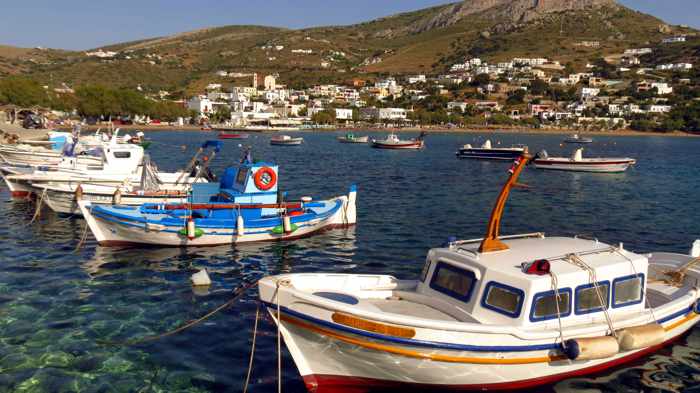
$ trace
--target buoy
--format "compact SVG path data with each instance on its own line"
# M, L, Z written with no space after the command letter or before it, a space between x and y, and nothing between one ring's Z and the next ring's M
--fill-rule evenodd
M275 227L274 227L271 232L274 234L279 235L284 234L286 233L284 229L283 225L279 225ZM299 227L295 224L291 224L291 230L287 233L292 233L296 231L298 228Z
M191 281L193 285L193 286L197 287L198 286L210 286L212 282L205 268L196 273L191 276Z
M187 228L186 226L187 232L187 236L189 240L192 240L196 238L196 226L194 221L190 218L187 222Z
M567 340L564 342L563 351L570 360L592 360L608 358L613 356L619 353L619 345L617 339L611 336L605 336L601 337L579 338Z
M283 226L284 232L288 234L292 232L291 218L287 215L283 216Z
M308 196L304 196L299 199L304 203L308 203L312 201L313 200L312 197Z
M242 236L245 234L245 230L244 221L243 217L239 214L237 218L237 236Z
M76 187L75 192L75 197L76 201L78 201L82 200L83 196L83 190L81 184L80 184Z
M658 323L652 323L650 324L622 329L617 332L619 346L621 350L627 351L645 348L660 344L664 342L665 334L664 328Z
M113 195L113 204L116 205L120 205L121 203L121 199L122 195L120 187L117 187L117 188Z

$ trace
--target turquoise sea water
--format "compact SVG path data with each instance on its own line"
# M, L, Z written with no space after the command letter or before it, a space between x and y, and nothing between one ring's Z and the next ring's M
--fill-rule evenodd
M289 243L192 249L102 248L90 236L81 250L75 250L85 229L83 219L55 215L46 209L33 225L34 205L10 200L6 188L0 188L0 312L0 392L240 392L246 373L256 306L254 290L234 306L188 331L153 342L128 347L104 343L134 339L168 331L225 303L243 281L283 272L387 273L402 278L416 278L429 248L441 245L447 237L473 238L482 236L494 201L510 164L456 159L454 153L463 143L482 144L485 135L461 134L430 135L424 151L382 151L359 145L337 143L335 137L342 133L302 133L306 143L298 147L270 147L268 135L252 135L248 141L225 141L225 149L214 161L215 170L238 162L241 142L254 147L254 157L281 164L281 187L295 197L307 195L323 198L346 193L352 183L358 184L358 227ZM700 237L698 207L700 138L608 137L598 137L584 155L629 156L639 159L639 164L624 174L591 174L526 170L520 180L533 188L514 192L504 215L503 234L542 231L552 235L586 234L639 252L662 251L687 253L693 240ZM565 381L543 389L563 391L689 391L700 386L700 327L678 343L634 364L595 376ZM149 133L151 155L162 170L174 170L186 164L197 146L216 134L199 132ZM251 392L276 392L276 331L268 320L261 321ZM570 154L572 146L559 146L563 137L516 134L491 136L493 144L525 143L534 151L544 148L552 155ZM285 351L283 367L284 392L306 391L289 354ZM214 283L206 294L194 294L189 282L189 275L206 266Z

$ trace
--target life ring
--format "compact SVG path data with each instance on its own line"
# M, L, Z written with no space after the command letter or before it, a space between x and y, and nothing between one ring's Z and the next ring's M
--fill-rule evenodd
M266 191L272 189L276 184L277 180L277 176L273 169L269 167L262 167L255 173L254 177L254 181L255 185L258 189L262 191Z

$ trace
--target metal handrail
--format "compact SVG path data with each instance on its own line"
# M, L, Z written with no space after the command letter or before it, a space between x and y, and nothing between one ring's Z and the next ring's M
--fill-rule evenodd
M532 233L513 235L503 236L499 236L499 239L506 240L510 239L527 238L534 238L532 237L544 238L545 234L542 232L535 232L537 233ZM477 243L483 241L484 238L477 238L479 239L460 240L454 243L457 245L463 245L473 243Z

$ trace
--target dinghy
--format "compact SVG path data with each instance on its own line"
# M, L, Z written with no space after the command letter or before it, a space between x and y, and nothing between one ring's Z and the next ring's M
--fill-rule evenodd
M372 139L372 147L380 149L412 150L416 150L424 148L424 141L425 133L421 133L419 137L413 139L407 140L401 140L395 133L391 133L383 140L378 140Z
M489 160L504 160L513 161L525 153L527 153L527 147L522 145L499 148L501 147L493 148L490 140L486 140L482 146L476 148L471 146L471 144L466 144L456 153L459 158L484 159Z
M368 143L369 137L367 136L360 137L352 133L348 133L343 136L341 136L337 137L337 140L341 143L361 144Z
M538 153L533 162L534 167L538 169L543 169L569 171L611 173L624 172L631 166L636 164L636 160L632 158L583 158L583 147L575 150L571 158L563 157L549 157L546 151Z
M98 205L88 201L77 202L92 232L100 245L131 245L136 244L166 246L210 246L251 242L289 240L309 236L331 228L350 226L356 224L356 189L354 185L347 196L341 196L323 201L311 201L309 197L298 201L286 201L278 190L278 166L273 164L246 160L237 168L230 168L226 170L219 183L193 184L191 195L186 203L168 204L145 204L141 206L107 205Z
M285 274L263 278L258 284L259 298L276 324L309 392L402 390L415 391L503 390L530 388L568 378L594 373L644 357L684 335L700 321L700 261L698 249L691 255L659 253L642 254L629 251L621 244L616 245L575 237L548 237L541 233L499 236L501 216L511 188L518 186L517 179L530 157L523 157L517 162L494 207L484 239L457 241L451 238L445 246L430 250L419 278L405 281L389 275L316 273Z

